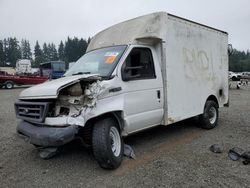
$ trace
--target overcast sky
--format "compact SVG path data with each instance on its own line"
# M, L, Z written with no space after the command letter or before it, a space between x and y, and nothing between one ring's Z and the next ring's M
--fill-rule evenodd
M7 37L17 37L19 40L23 38L28 39L33 46L37 39L41 45L44 42L54 42L57 46L61 40L65 40L68 36L72 37L87 38L94 35L107 27L125 20L146 14L158 11L163 11L217 28L229 32L229 42L233 44L233 47L242 50L250 49L250 0L161 0L0 0L0 40Z

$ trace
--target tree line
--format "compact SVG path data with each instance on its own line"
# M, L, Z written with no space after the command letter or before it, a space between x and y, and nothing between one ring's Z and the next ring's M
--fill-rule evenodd
M88 45L90 41L90 37L86 40L81 38L79 39L75 37L73 38L68 37L65 42L61 41L57 47L54 43L43 43L42 47L37 40L34 47L34 51L32 52L30 44L28 40L22 39L20 43L16 38L9 37L11 38L6 38L0 41L0 66L6 66L6 65L10 66L15 67L17 59L31 59L33 67L39 67L40 64L45 62L59 60L67 62L65 63L73 62L80 58L86 51ZM249 50L245 51L239 51L233 48L233 52L229 58L229 70L236 72L250 71L250 54Z
M15 67L17 59L27 59L31 60L33 67L38 67L42 63L50 61L58 61L56 60L64 61L67 63L76 61L78 59L85 53L88 45L90 41L90 37L86 40L82 38L78 39L77 37L71 38L69 36L65 42L61 41L57 47L54 43L42 43L42 47L37 40L33 51L31 50L31 46L29 41L23 38L20 43L15 37L10 37L0 40L0 66L8 66Z
M242 72L247 71L245 72L250 72L250 53L248 49L245 53L245 51L239 51L235 49L234 49L232 53L229 57L229 70L235 72Z

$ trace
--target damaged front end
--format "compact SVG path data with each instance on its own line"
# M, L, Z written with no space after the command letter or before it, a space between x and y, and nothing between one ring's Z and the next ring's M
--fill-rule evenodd
M21 96L19 101L15 103L16 117L22 120L17 127L17 132L32 144L45 147L55 147L63 145L75 139L79 131L80 127L84 127L87 120L86 115L90 113L96 105L99 96L100 96L104 89L101 83L101 78L97 76L91 76L83 78L77 79L70 83L57 89L57 96L49 98L32 96L22 98ZM40 87L43 88L51 88L54 82L52 81L44 84L49 87ZM42 93L46 93L43 90ZM35 89L38 90L37 86Z

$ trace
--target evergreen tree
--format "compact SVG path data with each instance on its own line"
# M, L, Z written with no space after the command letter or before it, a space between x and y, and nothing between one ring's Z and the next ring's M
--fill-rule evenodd
M0 66L4 66L5 56L4 49L4 45L2 40L0 40Z
M77 59L78 59L84 54L85 54L88 44L87 41L81 38L78 43L78 52L77 56L78 54Z
M235 49L234 48L233 52L229 58L229 69L230 71L239 72L250 71L250 62L249 51L246 52L242 51L238 51Z
M63 42L61 41L58 48L58 54L59 60L60 60L64 61L65 59L65 52L63 51L65 51Z
M35 67L39 67L40 64L44 62L43 53L43 51L42 51L38 42L37 40L36 43L36 44L34 48L34 52L35 58L34 65Z
M49 61L53 61L58 60L58 57L56 48L54 44L52 43L50 44L49 42L48 47L48 57Z
M18 43L19 43L17 39L15 38L8 38L7 41L7 45L5 46L6 50L5 48L6 58L6 62L10 62L10 65L13 67L17 66L16 65L16 61L21 58L21 49Z
M46 43L44 43L43 46L43 57L45 62L48 62L49 60L49 58L50 56L48 47Z
M22 55L22 59L30 59L31 61L32 57L32 54L29 41L27 40L22 40L21 43L21 49Z
M67 41L65 43L65 58L67 62L71 62L74 61L73 58L74 55L73 54L74 47L73 46L73 41L72 39L68 37Z
M3 40L3 45L4 57L4 61L6 64L7 58L7 52L8 44L8 40L6 39Z
M87 41L87 44L89 44L91 40L90 36Z
M86 40L82 39L79 40L78 38L74 37L74 39L72 39L68 37L67 41L65 43L65 58L67 62L73 62L77 60L84 54L85 54L86 50L88 45Z

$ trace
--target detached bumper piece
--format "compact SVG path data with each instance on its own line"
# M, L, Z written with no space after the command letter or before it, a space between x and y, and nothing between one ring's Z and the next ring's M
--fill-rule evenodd
M47 147L54 146L60 146L70 142L70 141L74 140L76 135L78 132L78 126L70 125L72 126L64 127L58 127L40 126L34 125L30 123L25 121L21 121L19 125L17 127L17 133L23 138L30 143L35 145Z

